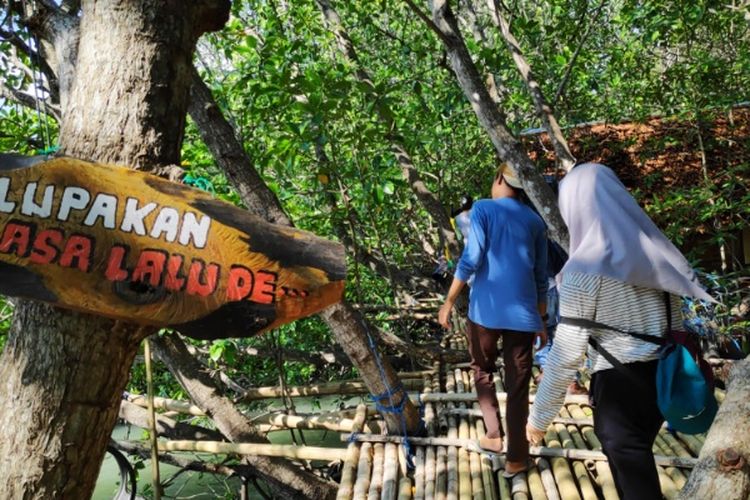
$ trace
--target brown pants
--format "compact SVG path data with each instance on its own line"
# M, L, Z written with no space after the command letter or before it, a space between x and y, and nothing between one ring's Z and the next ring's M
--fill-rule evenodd
M509 330L487 329L467 319L467 329L471 366L474 371L476 390L488 437L495 438L503 436L503 430L500 423L499 406L493 379L498 355L497 342L502 337L503 345L503 355L505 375L504 379L507 396L506 407L507 437L507 460L515 462L527 462L529 448L525 430L529 409L529 384L531 375L534 333Z

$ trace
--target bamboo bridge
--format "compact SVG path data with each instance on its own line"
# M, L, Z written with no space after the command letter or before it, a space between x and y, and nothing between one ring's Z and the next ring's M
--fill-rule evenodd
M485 431L473 385L473 374L467 363L444 364L436 363L433 369L399 374L412 399L420 403L426 428L426 437L407 438L383 434L382 421L373 407L361 403L356 409L302 415L272 413L255 418L254 422L263 433L291 429L323 429L340 433L342 447L329 447L200 441L163 441L158 444L161 452L194 451L223 454L250 454L285 457L302 462L313 461L339 465L341 473L337 499L394 499L551 500L614 500L618 498L609 466L593 429L592 412L586 395L568 395L558 416L548 430L542 447L530 447L535 466L509 480L503 477L503 457L480 453L477 442ZM685 483L705 440L705 435L693 436L670 432L663 426L653 448L663 494L666 499L674 499ZM287 397L329 394L365 394L367 390L362 382L357 380L311 387L285 387ZM202 416L202 410L188 403L155 398L157 408ZM242 396L245 401L281 397L280 388L255 388ZM463 335L453 335L444 341L453 350L467 349ZM499 399L504 400L502 369L495 381ZM145 397L131 396L130 401L145 406ZM531 402L536 388L532 379L531 386ZM723 400L724 391L716 391L719 401ZM583 383L588 386L588 377L583 373Z

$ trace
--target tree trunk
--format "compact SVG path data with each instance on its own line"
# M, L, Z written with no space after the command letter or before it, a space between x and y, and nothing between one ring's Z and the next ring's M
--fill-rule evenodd
M120 405L120 395L127 382L130 367L141 339L151 332L141 328L26 301L19 301L10 335L0 363L0 423L0 457L0 490L5 498L90 498ZM129 1L87 1L83 2L77 60L74 74L68 68L58 67L58 74L73 75L69 95L60 98L64 105L60 141L64 153L87 159L137 166L144 169L179 162L179 151L187 105L192 52L199 34L222 26L229 14L229 1L203 0L184 5L153 0ZM74 32L50 41L75 39Z
M223 395L204 368L188 351L184 343L177 335L151 338L155 351L189 395L191 399L213 419L219 431L231 441L237 443L267 443L251 423L237 408L234 403ZM278 496L285 498L331 498L335 496L335 486L308 472L294 466L284 459L259 456L247 456L247 462L259 471L264 479Z
M236 138L233 130L222 114L205 84L194 74L189 114L196 123L202 138L209 148L214 158L241 195L244 203L252 212L281 224L293 225L275 195L265 184L255 169L252 162ZM391 388L399 386L399 380L387 359L381 358L385 380L369 346L367 326L360 314L344 301L323 311L321 315L373 394L383 394L386 390L386 384ZM385 413L384 417L390 433L402 433L404 421L409 432L415 432L420 425L418 411L408 399L404 406L404 420L397 414ZM397 401L408 396L404 390L395 395Z
M679 498L684 500L709 498L724 499L743 499L750 498L750 437L750 357L736 364L731 372L726 395L699 455L699 460L682 491Z

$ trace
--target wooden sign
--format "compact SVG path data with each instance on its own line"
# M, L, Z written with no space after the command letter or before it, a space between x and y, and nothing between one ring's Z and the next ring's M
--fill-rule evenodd
M227 203L212 198L207 193L126 168L91 163L70 158L50 159L0 155L0 294L46 301L60 306L119 319L159 326L169 326L193 338L219 338L248 336L315 313L341 299L346 273L343 246L290 227L271 224Z

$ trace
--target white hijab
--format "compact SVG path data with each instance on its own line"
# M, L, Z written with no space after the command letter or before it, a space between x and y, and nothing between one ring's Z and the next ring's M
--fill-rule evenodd
M576 166L561 182L559 196L559 208L570 233L570 246L569 259L560 273L575 272L605 276L634 285L667 291L674 294L694 297L715 302L704 290L690 265L682 254L664 235L640 207L611 169L603 165L591 163Z

